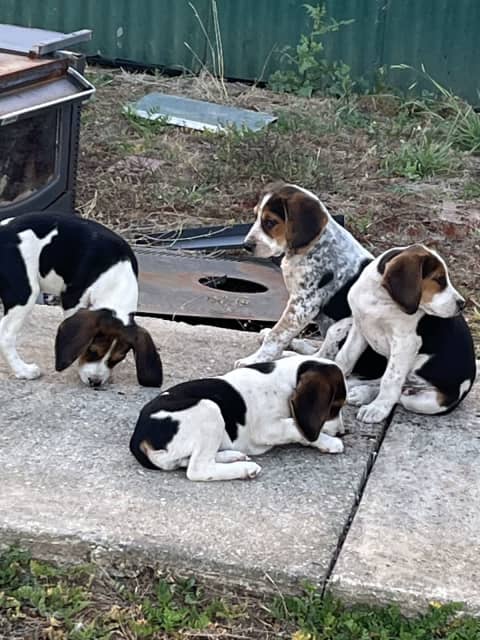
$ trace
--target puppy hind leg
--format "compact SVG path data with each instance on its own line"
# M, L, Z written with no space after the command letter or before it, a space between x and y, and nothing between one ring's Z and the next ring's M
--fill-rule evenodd
M432 388L415 391L414 393L403 392L399 400L402 407L409 411L416 413L428 415L433 415L445 412L449 409L449 405L444 405L440 404L442 397L441 393L436 389L432 387Z
M187 469L187 479L195 481L208 481L242 479L254 478L260 473L261 467L255 463L247 460L243 453L234 451L225 446L227 444L224 418L217 404L210 400L202 400L196 412L197 427L195 431L195 439Z
M194 481L212 481L242 479L252 479L259 475L261 467L255 463L250 461L240 461L224 463L220 463L199 453L198 455L194 454L191 456L187 472L188 479Z
M0 321L0 351L17 378L22 379L33 379L38 378L41 374L40 368L35 364L30 364L23 361L19 355L16 348L16 342L17 336L34 306L39 293L39 288L35 288L31 293L26 304L11 307Z

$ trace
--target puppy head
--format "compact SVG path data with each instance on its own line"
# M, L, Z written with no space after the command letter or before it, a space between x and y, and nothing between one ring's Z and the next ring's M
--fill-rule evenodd
M447 268L442 258L435 252L420 244L416 244L402 249L393 249L385 253L378 262L378 272L383 274L382 285L389 293L393 300L408 314L414 314L419 308L428 314L443 317L451 317L461 312L465 305L465 301L452 285L449 278Z
M319 436L323 425L327 422L331 422L337 433L343 430L343 422L341 410L346 400L346 385L342 371L334 362L326 360L322 362L313 359L304 362L299 366L297 374L297 385L290 399L290 407L299 429L308 442L314 442ZM336 432L332 428L332 433Z
M297 186L283 183L275 183L265 190L254 209L257 218L244 241L244 246L249 249L258 257L280 256L287 251L291 253L306 252L320 235L328 221L329 215L325 207L315 195Z
M110 309L91 310L82 309L63 321L57 332L55 347L56 371L62 371L78 360L78 370L81 381L93 387L99 387L107 381L114 366L123 360L131 348L134 350L138 382L144 386L162 386L162 363L152 339L146 330L140 327L132 320L131 324L125 326Z

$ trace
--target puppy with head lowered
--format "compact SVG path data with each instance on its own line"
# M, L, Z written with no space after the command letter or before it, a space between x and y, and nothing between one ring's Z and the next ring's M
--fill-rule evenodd
M390 249L367 266L347 296L352 310L353 322L347 338L335 360L346 375L350 374L358 358L368 346L388 358L388 365L379 385L360 384L349 389L349 402L362 405L357 417L364 422L377 422L386 418L397 402L410 411L425 414L442 414L454 409L470 391L476 374L476 364L472 336L461 312L465 305L464 299L451 284L445 262L436 252L418 244L407 247Z
M341 410L346 396L345 382L340 368L331 361L320 358L294 355L274 362L262 363L234 370L222 376L189 381L175 386L163 392L143 408L130 443L130 451L143 466L153 469L171 470L186 466L189 480L209 481L253 478L261 471L260 466L248 459L247 455L259 455L278 445L293 443L311 446L328 453L339 453L343 451L343 442L334 435L344 432Z
M59 296L65 317L57 332L55 347L56 370L61 371L77 361L79 376L84 383L96 388L107 381L114 366L123 360L130 349L134 350L138 381L145 386L160 386L162 382L162 367L160 358L150 335L133 321L138 299L137 261L129 245L119 236L98 223L69 214L41 212L28 214L0 221L0 296L4 309L4 314L0 321L0 351L17 378L32 379L39 377L41 372L37 365L23 362L16 349L16 338L41 292Z
M283 256L281 264L282 273L289 296L287 305L275 326L269 332L262 332L264 336L262 346L254 353L238 361L237 367L278 358L291 345L295 351L301 342L293 340L310 322L316 323L324 337L330 325L352 315L346 298L349 289L373 256L357 242L353 236L333 219L322 202L312 193L296 185L278 183L268 186L255 207L256 219L243 244L258 257ZM356 367L359 372L369 378L378 377L384 371L386 361L371 350L367 350ZM326 357L334 357L338 350L336 336L328 333L319 355Z

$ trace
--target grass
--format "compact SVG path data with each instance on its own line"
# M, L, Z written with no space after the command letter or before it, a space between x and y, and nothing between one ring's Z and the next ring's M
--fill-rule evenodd
M385 159L383 164L386 175L401 176L413 180L422 179L445 174L452 174L461 164L448 143L429 140L425 138L420 140L410 141L403 143L400 148L389 153Z
M230 593L212 593L195 582L194 578L182 579L155 575L151 570L144 570L134 579L116 579L93 565L62 567L32 559L28 553L14 547L0 554L0 637L27 640L38 638L53 640L97 640L181 638L229 638L241 640L290 638L297 640L477 640L480 635L480 620L459 614L462 608L457 605L443 606L434 602L425 615L414 618L405 618L396 607L376 608L363 606L347 607L329 596L323 598L315 588L306 586L302 595L259 599Z

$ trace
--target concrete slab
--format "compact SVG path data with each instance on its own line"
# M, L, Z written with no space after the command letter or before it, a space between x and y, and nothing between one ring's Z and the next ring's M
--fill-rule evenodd
M389 428L370 476L359 508L340 554L330 584L331 591L349 601L382 603L397 602L407 611L423 610L430 601L463 602L473 613L480 613L480 387L479 382L461 407L445 417L423 417L397 411Z
M119 366L114 383L102 392L83 387L73 371L53 372L53 340L61 315L57 308L38 307L24 336L21 354L41 365L46 373L43 379L27 382L14 380L0 362L0 542L17 542L31 546L37 555L65 559L94 559L127 568L143 562L178 571L194 570L199 577L211 577L222 583L271 590L272 582L291 590L301 578L323 584L350 516L380 429L354 427L351 412L347 416L346 454L332 457L299 447L278 449L260 459L264 472L256 481L204 484L187 482L183 472L166 473L143 470L129 454L128 443L140 407L158 391L137 387L132 360ZM161 349L167 385L193 377L218 374L230 369L235 359L253 350L257 339L251 334L144 318L140 322L150 330Z

